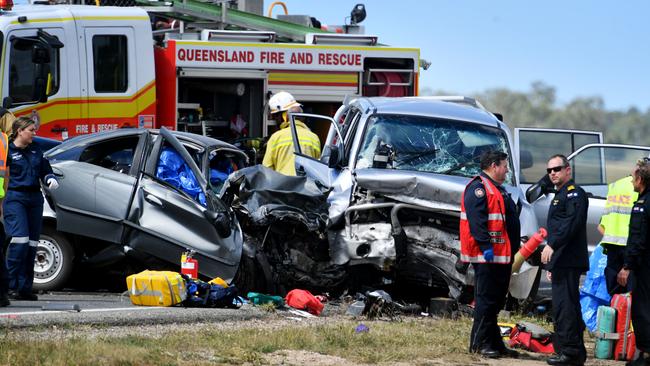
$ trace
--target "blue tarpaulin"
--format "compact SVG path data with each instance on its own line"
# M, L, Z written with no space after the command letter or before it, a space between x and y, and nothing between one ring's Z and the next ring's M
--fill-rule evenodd
M586 277L580 292L580 300L582 311L582 316L586 326L591 331L595 331L597 326L597 308L601 305L610 305L611 296L608 294L604 273L607 262L607 257L603 252L603 247L598 245L590 257L590 268L586 275Z
M191 169L185 162L181 156L172 148L168 147L164 147L159 159L156 175L158 178L190 195L193 199L202 205L207 207L206 198Z

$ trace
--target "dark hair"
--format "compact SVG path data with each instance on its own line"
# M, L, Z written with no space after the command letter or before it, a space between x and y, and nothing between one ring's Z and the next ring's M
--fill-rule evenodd
M549 161L553 159L557 158L561 159L563 168L564 167L569 167L570 165L568 160L566 156L562 154L556 154L552 156L547 160Z
M12 125L12 129L11 133L9 137L9 141L14 141L19 131L24 129L28 127L33 124L34 125L36 124L35 121L28 117L22 116L20 117L19 117L14 121Z
M509 155L504 152L496 150L490 150L482 153L480 157L480 166L481 170L485 170L489 168L493 163L499 165L502 161L507 159Z
M636 175L636 176L640 177L641 181L646 187L650 188L650 159L646 158L640 159L637 162L635 171Z

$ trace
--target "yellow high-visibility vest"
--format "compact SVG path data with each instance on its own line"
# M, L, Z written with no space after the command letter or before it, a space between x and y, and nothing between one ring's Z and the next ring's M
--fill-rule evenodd
M604 227L604 234L600 244L606 244L626 246L629 230L630 214L633 206L638 197L638 193L633 190L632 177L628 176L620 179L610 184L608 188L607 199L602 217L601 218L600 225Z
M291 130L288 126L272 134L267 143L266 152L263 161L263 165L283 174L296 176L295 165L295 158ZM296 129L302 154L318 159L321 152L320 141L317 135L310 130L302 121L295 121Z

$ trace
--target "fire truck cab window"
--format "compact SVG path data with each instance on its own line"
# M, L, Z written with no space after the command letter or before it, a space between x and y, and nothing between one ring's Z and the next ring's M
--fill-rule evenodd
M39 41L35 38L26 37L24 38L17 38L10 42L11 47L9 65L9 96L11 96L14 104L36 103L38 99L34 83L37 73L36 67L39 67L32 62L32 51ZM59 49L52 48L50 55L50 63L48 64L52 79L51 89L49 95L55 95L59 88L60 73L59 62Z
M128 87L128 70L127 37L124 35L95 35L92 40L93 50L94 84L95 93L108 93L125 92Z

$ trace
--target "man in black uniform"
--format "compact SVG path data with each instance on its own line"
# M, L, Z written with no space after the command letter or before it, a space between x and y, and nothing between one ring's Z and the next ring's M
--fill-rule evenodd
M647 157L638 162L632 175L633 179L634 191L639 192L639 196L632 209L630 221L628 239L624 259L624 265L617 277L618 283L622 286L627 286L629 278L632 292L632 320L636 341L636 346L640 353L638 358L626 365L650 365L650 237L648 233L650 222L650 172L650 161Z
M501 185L506 180L509 167L507 154L499 151L488 151L480 157L481 177L487 180L498 189L498 193L502 196L505 209L505 221L506 231L510 244L510 253L500 253L497 245L505 245L494 238L494 232L488 231L488 193L482 179L478 176L470 182L466 188L463 199L464 207L471 235L482 253L484 259L483 263L472 261L475 275L475 300L474 319L470 341L470 352L479 352L482 356L491 358L506 357L518 357L518 353L506 347L503 342L497 322L498 313L503 308L508 290L513 258L515 253L519 250L520 236L520 225L517 207L507 191ZM503 212L501 207L498 212ZM502 256L503 260L499 261Z
M546 360L549 365L583 365L586 359L586 350L584 345L583 334L585 327L582 317L579 299L579 280L582 273L588 270L589 265L586 232L586 222L588 210L588 199L583 189L576 185L571 178L571 168L565 156L561 155L555 155L548 160L547 171L552 182L556 188L557 192L549 208L547 226L548 233L547 244L542 252L542 263L546 264L546 269L551 273L553 314L555 333L553 344L557 354Z

